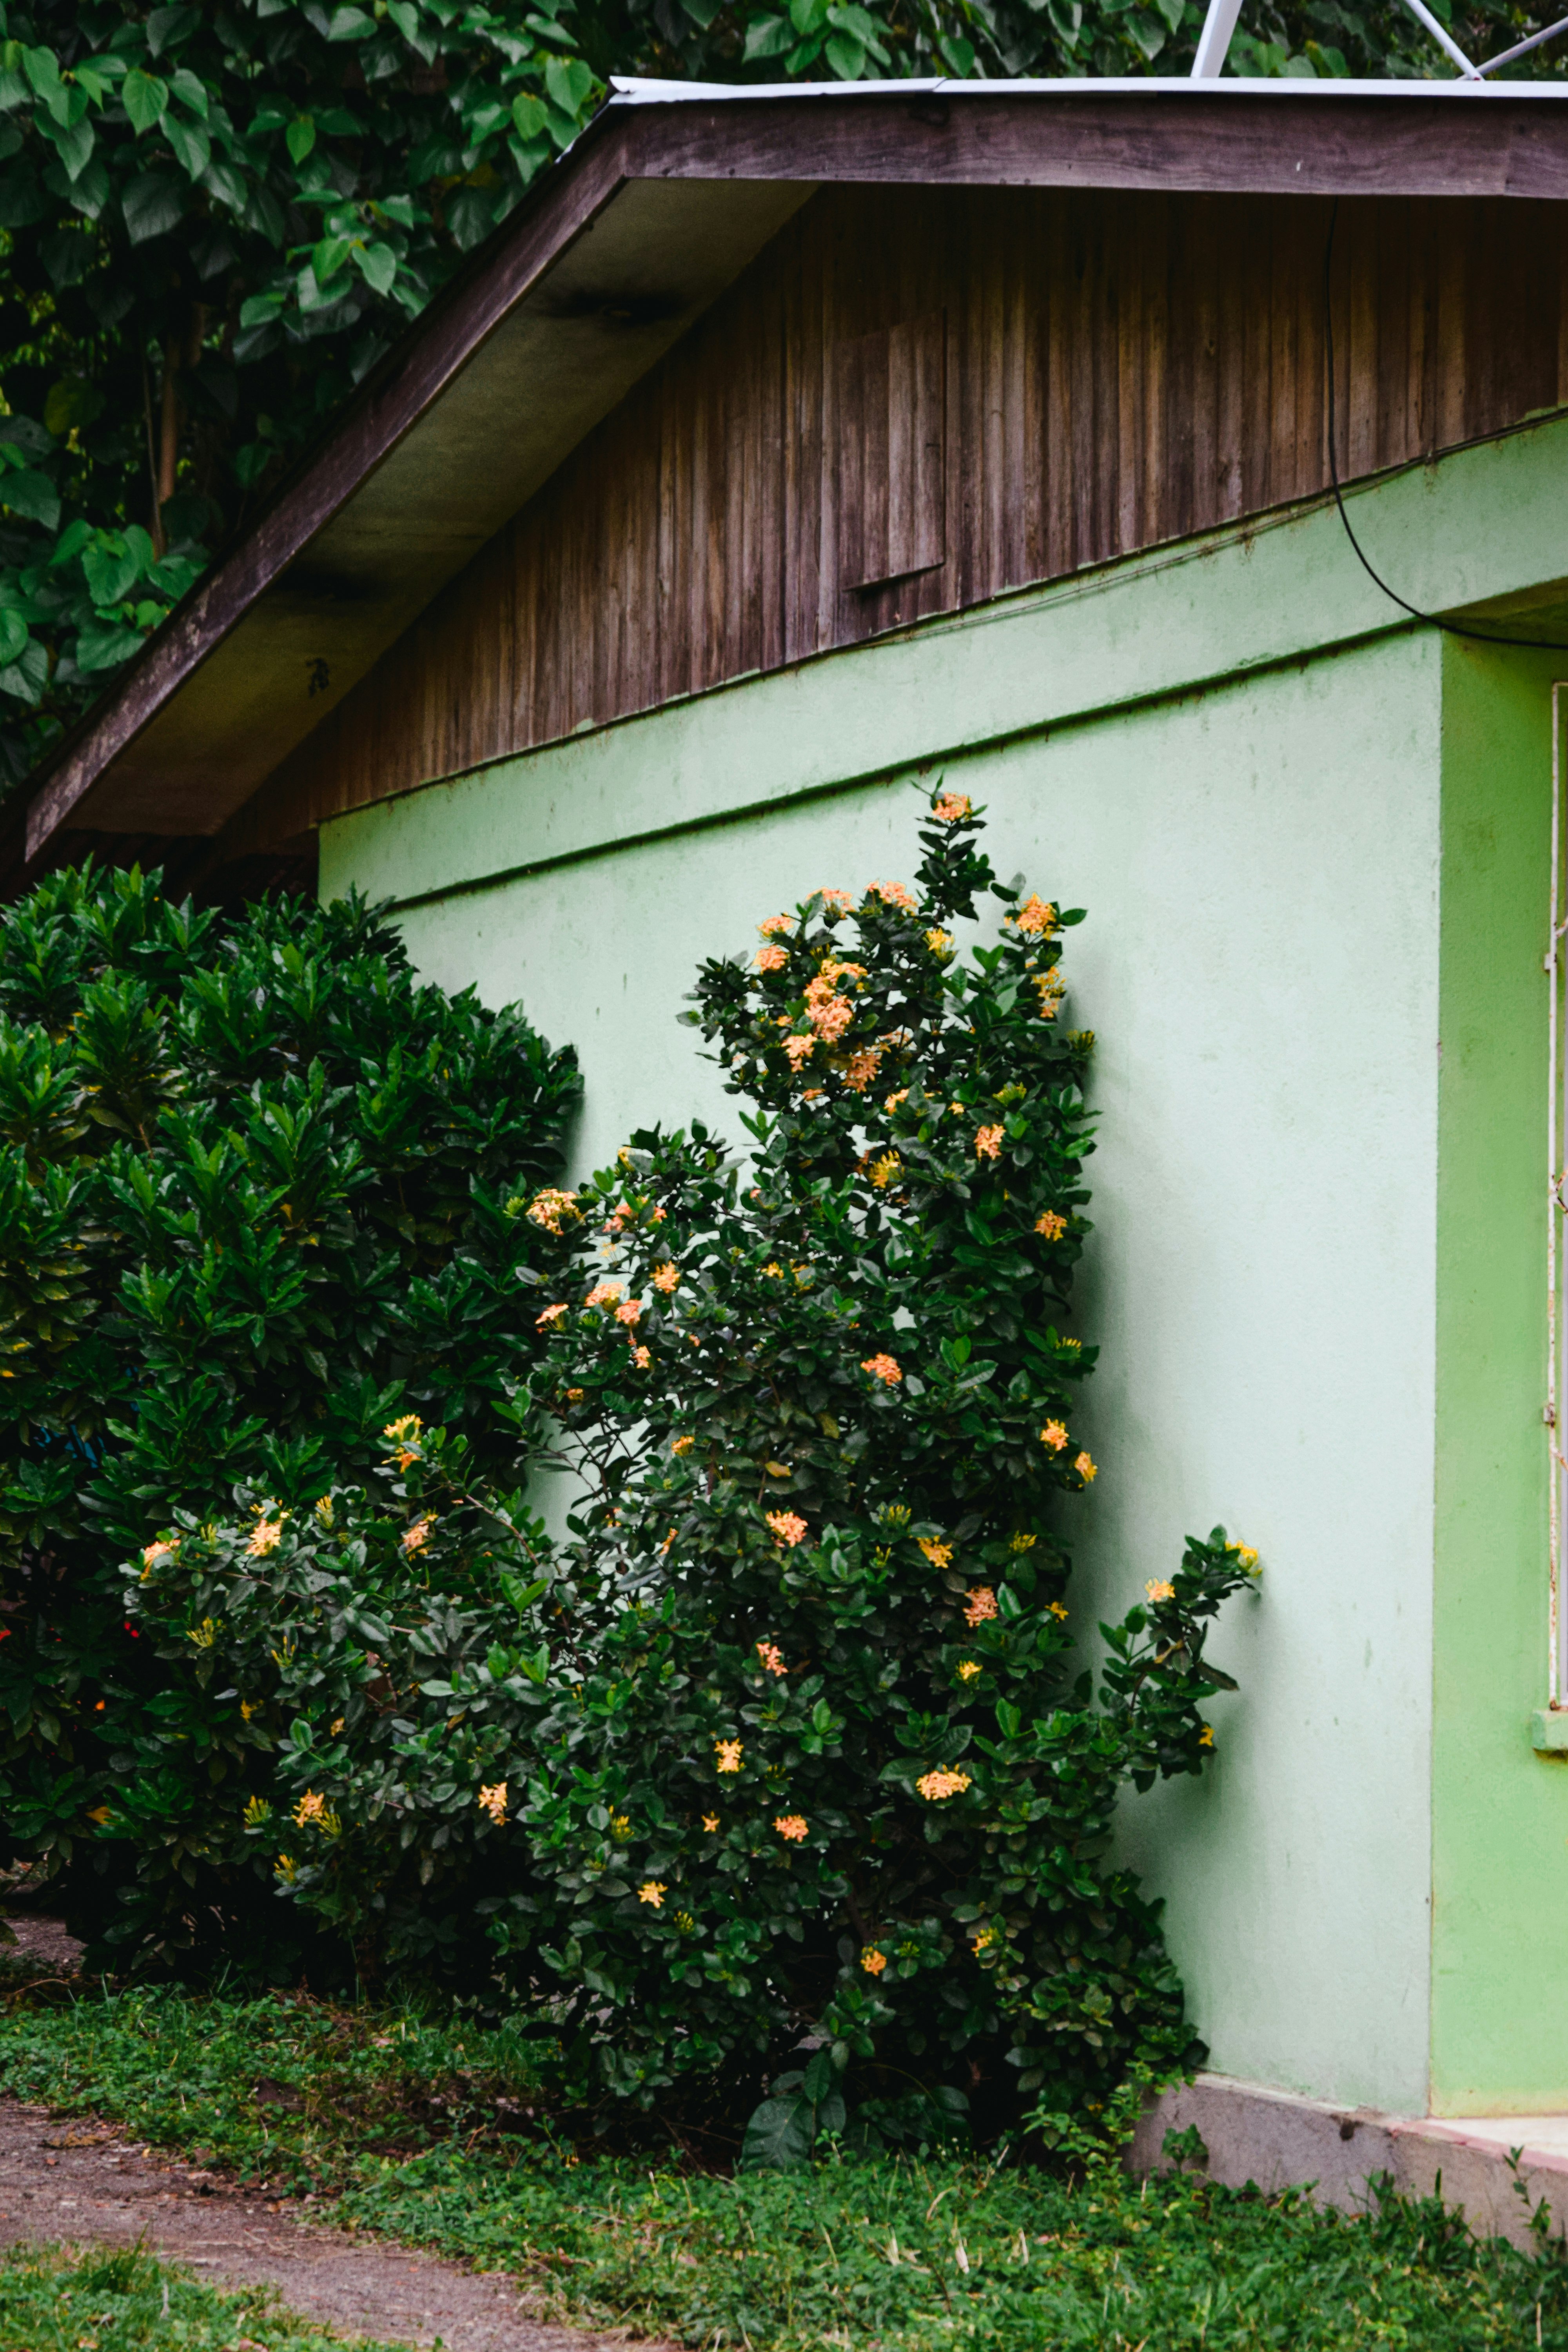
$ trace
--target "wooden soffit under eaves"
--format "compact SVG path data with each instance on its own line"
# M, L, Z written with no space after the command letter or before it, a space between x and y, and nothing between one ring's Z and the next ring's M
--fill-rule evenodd
M111 697L64 747L28 807L27 855L36 857L61 827L185 836L216 834L734 279L819 185L843 182L1294 194L1568 197L1568 114L1555 91L1457 87L1082 84L914 86L614 104L383 363L331 435L159 632Z

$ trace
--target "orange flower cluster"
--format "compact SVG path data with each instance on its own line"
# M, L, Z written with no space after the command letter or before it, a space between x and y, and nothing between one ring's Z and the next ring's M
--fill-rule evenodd
M738 1773L741 1769L744 1744L738 1738L721 1738L714 1743L718 1772L724 1774Z
M546 1187L534 1196L526 1213L530 1220L554 1235L561 1234L563 1220L580 1218L582 1212L574 1193L556 1188Z
M694 1435L690 1433L684 1433L677 1436L672 1442L671 1450L675 1455L682 1456L690 1452L695 1443Z
M1039 1432L1041 1443L1053 1452L1061 1453L1068 1442L1068 1433L1060 1422L1053 1419Z
M637 1890L638 1901L657 1909L662 1907L665 1895L668 1890L666 1883L649 1879L641 1884Z
M897 1154L889 1153L881 1156L869 1169L871 1183L878 1189L884 1189L902 1173L902 1162Z
M864 1971L874 1978L879 1976L886 1969L888 1963L886 1956L875 1948L868 1948L860 1954L860 1966Z
M1174 1585L1166 1580L1146 1581L1145 1591L1148 1601L1156 1605L1173 1600L1175 1596Z
M916 1782L917 1790L928 1801L939 1801L953 1795L962 1793L972 1785L971 1776L962 1772L945 1769L936 1769L921 1776Z
M871 885L867 896L878 898L885 903L908 911L917 911L919 902L908 887L900 882L878 882Z
M758 927L760 934L765 938L776 937L788 932L794 926L794 918L788 914L782 913L763 920Z
M616 1307L621 1298L625 1285L617 1280L601 1280L593 1286L584 1302L585 1307Z
M932 807L932 815L940 822L950 824L956 823L967 818L973 810L970 796L960 793L945 793L935 801Z
M403 1535L400 1545L405 1555L411 1557L427 1547L434 1521L434 1515L426 1515L409 1526Z
M1067 1218L1056 1213L1047 1211L1037 1220L1034 1230L1048 1240L1054 1241L1059 1239L1067 1229Z
M998 1124L981 1128L977 1132L974 1146L976 1156L995 1159L999 1157L1005 1130L1002 1125Z
M1023 935L1033 938L1055 936L1058 929L1057 913L1054 904L1041 900L1037 893L1032 895L1011 919Z
M758 950L755 957L755 965L759 971L765 973L782 969L787 963L787 952L783 947L776 944L769 944Z
M808 1833L808 1823L805 1817L795 1814L775 1817L773 1825L779 1835L788 1843L798 1843L804 1841Z
M477 1800L479 1805L498 1826L505 1822L509 1800L509 1787L506 1780L499 1783L481 1786Z
M967 1596L968 1604L965 1611L965 1620L973 1627L997 1616L998 1612L994 1589L987 1587L971 1588Z
M557 1303L550 1306L536 1318L535 1328L545 1328L551 1326L569 1311L566 1303Z
M783 1677L787 1672L781 1651L774 1643L760 1640L754 1645L762 1668L776 1676Z
M814 1034L792 1034L784 1039L784 1047L792 1070L797 1073L815 1049L817 1040Z
M779 1542L790 1548L799 1545L805 1538L808 1531L806 1522L796 1514L782 1510L766 1513L766 1522Z
M864 1092L875 1077L882 1056L882 1047L874 1045L858 1050L850 1056L845 1070L845 1082L854 1091Z
M952 1547L933 1538L922 1538L918 1539L919 1548L930 1562L939 1569L946 1569L952 1556Z
M651 1276L652 1286L666 1297L673 1293L680 1279L679 1270L672 1261L664 1261L655 1268Z
M903 1377L899 1362L889 1354L882 1352L862 1360L860 1368L889 1387L900 1382Z
M1087 1484L1092 1482L1097 1475L1097 1466L1086 1450L1077 1454L1073 1466Z

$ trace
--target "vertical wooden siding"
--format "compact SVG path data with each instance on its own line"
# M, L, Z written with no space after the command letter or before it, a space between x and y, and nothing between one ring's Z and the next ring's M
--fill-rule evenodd
M1328 205L1302 199L879 186L823 191L260 791L230 831L236 851L289 838L332 814L722 681L1313 493L1327 485L1323 299ZM1542 202L1385 200L1341 203L1332 271L1339 461L1347 478L1479 436L1568 399L1568 312L1561 209ZM938 314L945 320L945 514L932 527L943 561L914 579L862 588L863 485L847 516L839 456L847 442L864 464L864 423L835 414L858 340Z

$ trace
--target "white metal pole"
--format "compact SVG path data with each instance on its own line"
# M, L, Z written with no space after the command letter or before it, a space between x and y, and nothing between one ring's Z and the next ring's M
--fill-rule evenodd
M1216 79L1220 76L1239 15L1240 0L1210 0L1191 73L1192 79Z
M1462 78L1479 82L1483 79L1479 71L1422 0L1406 0L1406 5L1459 68Z

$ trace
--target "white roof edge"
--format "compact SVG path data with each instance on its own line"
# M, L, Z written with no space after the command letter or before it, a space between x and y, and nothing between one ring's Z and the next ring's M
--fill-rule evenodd
M737 85L611 76L609 106L658 105L688 102L824 100L938 94L968 100L1013 96L1100 97L1110 95L1216 98L1237 97L1428 99L1435 96L1525 99L1560 101L1568 98L1568 82L1499 82L1455 78L1437 80L1228 77L1217 79L1156 77L990 79L948 78Z

